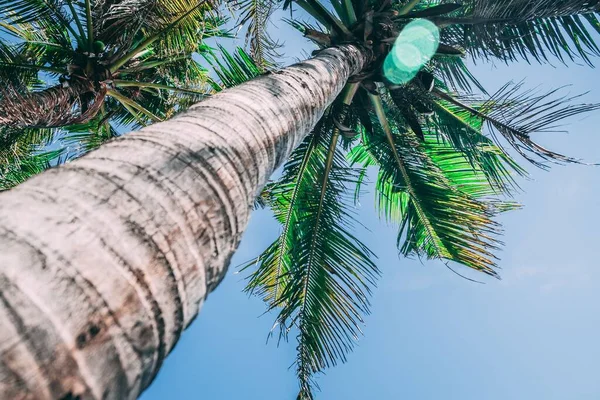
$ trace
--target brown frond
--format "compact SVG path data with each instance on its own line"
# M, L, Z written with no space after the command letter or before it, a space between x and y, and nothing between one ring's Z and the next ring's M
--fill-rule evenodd
M44 90L24 93L13 86L0 89L0 125L15 128L55 127L88 122L97 114L104 100L107 90L103 83L97 91L90 81L79 79L73 79L61 84Z

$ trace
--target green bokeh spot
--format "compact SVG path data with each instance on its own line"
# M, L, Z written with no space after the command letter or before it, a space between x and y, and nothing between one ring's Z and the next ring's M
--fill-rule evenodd
M439 43L439 30L435 24L425 19L421 19L410 22L406 25L396 40L392 49L385 59L383 66L383 72L386 78L393 83L398 84L402 84L407 82L414 78L417 73L433 56L437 50Z

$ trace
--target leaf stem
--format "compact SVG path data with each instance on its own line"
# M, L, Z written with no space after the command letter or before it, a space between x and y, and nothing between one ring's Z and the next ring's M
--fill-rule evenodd
M172 91L186 93L197 94L202 95L206 95L206 93L201 91L192 89L180 88L168 85L162 84L145 82L141 82L122 80L113 80L113 83L118 87L132 87L149 88L153 88Z
M135 109L144 114L155 122L160 122L163 120L133 100L115 90L109 90L106 94L114 98L121 103L127 108L131 107Z
M324 6L317 0L304 0L300 1L297 1L297 4L310 14L312 15L311 10L318 14L313 17L322 20L334 30L343 37L352 37L352 34L346 26ZM309 8L304 8L303 3L309 6Z
M521 132L517 129L508 125L481 112L472 107L457 100L451 96L439 90L434 88L435 89L431 92L439 98L446 101L467 111L471 113L471 114L491 123L492 124L508 130L516 136L526 139L530 139L530 136L528 134Z
M414 8L420 1L421 0L411 0L399 10L398 11L399 15L405 15L411 12Z
M89 53L93 51L93 46L94 38L93 25L91 9L91 1L89 0L85 0L86 19L87 29L88 49Z
M353 99L359 88L359 82L355 82L346 84L344 89L344 93L341 99L344 105L350 105Z
M305 154L302 161L288 208L288 210L279 245L279 259L277 265L275 288L273 298L273 306L280 305L280 302L278 298L279 291L281 284L282 271L283 267L283 255L287 242L287 235L289 232L292 218L300 190L301 185L300 184L307 169L307 166L316 144L317 139L316 134L312 136L310 145Z
M368 94L374 106L377 117L385 133L393 154L405 184L412 203L414 205L416 212L432 240L432 243L435 248L439 258L443 258L444 253L440 247L439 241L440 239L430 222L419 202L407 170L400 155L397 150L392 131L387 119L381 99L378 95Z
M118 72L122 73L128 73L137 72L148 69L157 67L166 64L172 63L189 58L189 56L185 55L187 56L175 57L165 60L159 60L146 63L141 65L126 69L123 69Z
M357 22L357 18L352 1L350 0L343 0L343 5L346 10L346 11L350 24L355 24L353 23Z
M67 3L72 14L75 22L78 28L80 34L82 38L86 37L86 35L81 22L77 14L77 12L73 5L71 0L68 0Z
M321 216L324 206L325 197L327 190L329 174L332 168L336 146L340 135L334 129L331 139L327 154L319 200L318 209L315 220L315 226L310 248L311 256L314 252L318 238L317 234L321 220ZM304 313L307 303L305 298L308 288L309 276L311 272L313 263L312 257L310 257L308 262L305 281L302 293L303 305L300 313Z

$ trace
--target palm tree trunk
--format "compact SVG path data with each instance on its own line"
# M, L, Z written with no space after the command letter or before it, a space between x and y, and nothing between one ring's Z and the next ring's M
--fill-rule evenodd
M368 52L351 45L321 51L314 59L277 71L211 97L170 121L154 125L118 138L79 160L36 177L0 197L0 399L129 399L137 397L150 383L183 331L193 320L206 297L221 281L248 221L252 203L267 179L309 132L352 75L360 71L368 61Z

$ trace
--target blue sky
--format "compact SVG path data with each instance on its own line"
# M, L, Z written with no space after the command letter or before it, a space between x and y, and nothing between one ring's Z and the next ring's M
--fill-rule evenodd
M448 399L474 400L539 399L599 399L600 337L600 270L596 252L600 245L600 167L555 166L548 173L528 166L532 178L521 182L524 192L515 197L525 208L500 217L505 229L505 249L500 253L501 281L467 273L472 277L486 281L483 285L461 279L438 262L422 262L399 258L395 247L396 227L379 222L372 195L364 196L359 220L372 231L359 231L358 235L379 257L378 264L384 272L373 298L372 314L366 318L365 334L346 364L327 371L318 381L322 389L317 399ZM268 211L255 212L225 280L209 298L199 316L167 359L156 380L143 396L143 400L174 399L295 399L297 387L293 369L288 369L294 359L294 343L265 342L274 319L272 315L260 316L265 309L260 300L243 294L243 275L235 274L237 265L255 256L275 238L280 230ZM548 89L570 84L564 91L574 94L589 91L584 101L600 102L600 73L585 66L529 65L523 62L509 66L477 65L473 70L490 92L508 81L526 79L527 86ZM536 139L549 148L594 162L600 162L600 111L582 118L574 117L565 128L570 132L538 135ZM278 37L286 39L289 57L300 56L304 41L286 31Z

